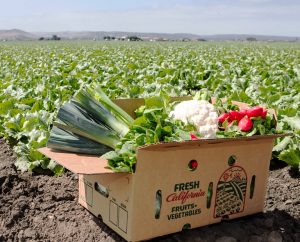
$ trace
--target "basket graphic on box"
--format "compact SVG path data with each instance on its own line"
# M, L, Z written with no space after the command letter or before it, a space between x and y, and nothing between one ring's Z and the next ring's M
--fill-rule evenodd
M245 171L242 167L238 166L233 166L226 170L221 176L217 185L216 198L214 213L215 218L233 214L243 212L245 204L245 200L247 185L247 176Z

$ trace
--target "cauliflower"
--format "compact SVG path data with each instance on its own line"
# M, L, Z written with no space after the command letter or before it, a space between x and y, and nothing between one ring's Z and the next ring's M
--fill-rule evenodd
M174 110L170 112L170 117L176 120L180 120L186 124L192 124L196 127L202 138L216 138L216 133L218 129L218 115L213 105L207 101L203 100L190 100L181 102L175 106Z

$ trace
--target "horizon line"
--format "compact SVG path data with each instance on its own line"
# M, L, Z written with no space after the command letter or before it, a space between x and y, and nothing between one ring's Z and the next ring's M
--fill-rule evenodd
M28 33L49 33L70 32L97 32L105 32L126 33L130 33L151 34L163 34L174 35L178 34L187 35L195 35L200 37L203 36L222 36L227 35L252 36L262 36L269 37L267 36L278 37L279 37L300 38L300 36L290 35L279 35L263 34L259 34L251 33L253 34L247 33L235 33L217 34L219 33L211 34L201 34L185 32L145 32L135 31L115 30L59 30L53 31L49 30L37 31L29 31L22 29L16 28L13 28L9 29L0 29L0 31L10 31L17 30L22 31Z

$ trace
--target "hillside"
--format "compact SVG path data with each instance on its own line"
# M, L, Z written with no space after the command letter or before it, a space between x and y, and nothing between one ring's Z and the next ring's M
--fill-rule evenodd
M161 39L176 40L180 40L186 38L191 39L195 39L202 38L198 35L186 33L176 33L172 34L164 33L150 33L134 32L112 31L111 32L105 31L64 31L62 32L36 32L35 34L39 36L48 38L54 35L60 36L63 39L82 39L91 40L95 39L98 40L102 40L106 36L112 36L117 38L121 38L127 36L137 36L146 39Z
M113 31L71 31L49 32L34 32L32 33L17 29L13 29L9 30L0 30L0 40L36 40L42 37L50 39L54 34L62 39L69 40L102 40L106 36L112 36L116 38L120 38L128 36L137 36L145 40L174 40L176 41L185 39L186 40L196 40L200 39L204 40L221 41L244 41L248 38L253 38L259 41L300 41L300 37L282 36L255 35L247 34L231 34L209 35L201 35L186 33L151 33L135 32Z
M37 36L31 33L27 32L17 29L12 29L10 30L0 30L0 40L32 40L37 39Z
M218 41L222 41L226 40L230 41L239 40L243 41L250 37L254 38L260 41L299 41L300 39L299 37L282 36L254 35L248 34L231 34L209 35L201 35L186 33L153 33L133 32L111 31L112 32L102 31L65 31L63 32L38 32L34 33L35 35L48 38L54 35L60 36L63 39L71 39L75 40L76 39L103 40L104 36L112 36L116 38L121 38L125 36L136 36L140 37L145 40L154 39L178 40L187 39L194 40L201 39Z

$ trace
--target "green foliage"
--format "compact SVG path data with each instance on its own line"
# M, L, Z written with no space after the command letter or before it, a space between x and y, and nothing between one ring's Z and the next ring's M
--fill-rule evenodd
M190 132L195 130L196 128L185 125L180 121L175 121L168 117L173 104L169 103L169 97L165 94L161 92L160 96L156 96L145 98L145 106L139 107L137 117L131 126L129 131L121 140L114 151L109 152L103 155L102 157L108 160L108 164L110 168L117 172L134 172L136 163L136 151L138 147L161 142L190 140Z
M61 168L44 157L40 157L35 153L37 148L44 146L49 135L49 130L59 108L64 103L82 86L95 80L110 98L122 97L126 98L147 97L157 95L162 88L171 96L193 95L200 90L204 89L199 98L205 96L206 91L219 98L224 97L248 102L252 104L260 104L276 109L278 116L278 125L280 130L291 130L296 134L291 139L279 138L272 154L288 163L297 165L299 154L296 147L299 147L300 87L300 46L296 43L277 43L267 44L255 42L247 43L216 43L212 42L182 43L148 43L66 42L12 42L0 43L0 136L4 137L12 144L19 158L17 164L20 169L34 169L38 166L45 167L61 173Z

